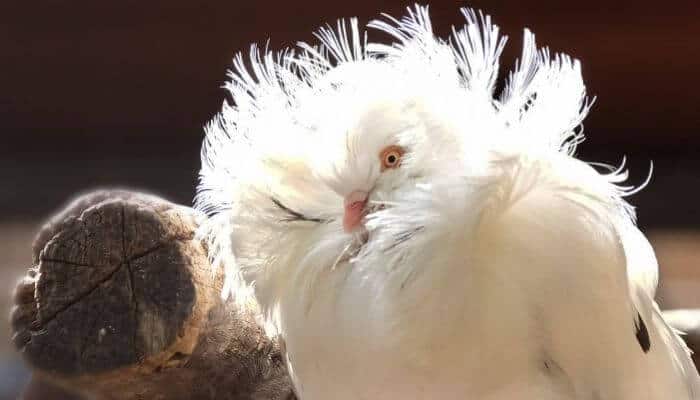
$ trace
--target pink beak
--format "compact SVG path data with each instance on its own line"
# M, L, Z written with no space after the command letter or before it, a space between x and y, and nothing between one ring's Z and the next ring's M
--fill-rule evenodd
M344 202L344 212L343 225L345 232L351 232L356 229L358 225L360 225L365 213L365 208L367 203L368 193L363 191L354 191L345 197Z

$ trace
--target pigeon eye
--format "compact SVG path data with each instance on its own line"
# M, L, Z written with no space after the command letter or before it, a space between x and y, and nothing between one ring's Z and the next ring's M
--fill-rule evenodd
M404 153L404 149L399 146L394 145L385 148L380 154L381 168L382 172L383 170L396 168L400 165L401 159Z

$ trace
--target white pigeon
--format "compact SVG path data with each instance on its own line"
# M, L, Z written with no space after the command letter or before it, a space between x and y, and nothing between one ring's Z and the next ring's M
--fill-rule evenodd
M578 61L536 47L533 35L525 29L523 54L501 95L493 98L504 39L489 17L465 8L466 25L444 40L433 35L427 7L415 6L400 20L389 17L368 25L393 37L391 46L368 41L355 19L319 30L320 46L305 44L276 54L252 48L249 61L238 55L228 88L233 99L207 128L197 206L209 216L204 226L215 263L225 265L227 288L239 302L252 295L262 310L269 331L284 338L288 363L297 394L303 400L389 399L576 400L700 399L699 377L683 341L664 321L654 300L658 277L655 256L646 238L635 226L634 210L622 199L637 189L621 185L627 175L623 167L603 171L573 157L582 138L581 123L589 107Z

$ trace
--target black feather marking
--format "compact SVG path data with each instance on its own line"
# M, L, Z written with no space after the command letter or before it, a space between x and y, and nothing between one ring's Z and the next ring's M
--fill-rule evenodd
M542 361L544 368L547 374L553 375L557 375L566 376L565 372L557 362L547 355L546 354Z
M566 398L573 398L575 392L573 383L570 376L567 373L555 360L545 353L542 362L544 369L543 371L550 381L552 385L556 388L558 393ZM564 394L570 394L565 396Z
M639 312L637 312L637 321L639 321L635 324L636 332L636 338L640 346L644 353L648 353L651 346L649 334L646 326Z
M279 221L286 222L290 222L303 221L319 223L325 223L329 221L319 218L312 218L305 215L299 212L293 210L281 203L277 198L271 197L271 200L276 206L287 214L287 216Z
M394 239L396 240L394 242L383 251L389 251L393 249L399 245L413 238L417 233L421 232L425 228L421 226L410 231L406 231L399 234L395 235Z

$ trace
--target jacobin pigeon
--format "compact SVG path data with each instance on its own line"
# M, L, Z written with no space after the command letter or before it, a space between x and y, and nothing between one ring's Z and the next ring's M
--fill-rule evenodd
M368 41L355 18L318 30L319 46L306 43L277 53L252 47L249 58L237 55L228 86L232 100L207 127L196 207L208 215L202 229L208 238L214 263L225 267L227 291L238 301L256 301L269 332L282 338L296 391L301 400L413 399L546 400L669 400L700 399L700 380L681 337L665 323L654 300L658 277L654 251L636 226L634 209L623 199L639 189L624 185L627 170L583 162L573 156L583 137L581 123L590 108L578 60L537 47L532 33L525 29L523 53L500 94L495 94L500 55L506 41L489 16L464 8L466 23L444 40L433 33L427 7L415 6L401 20L387 16L368 25L394 43Z

